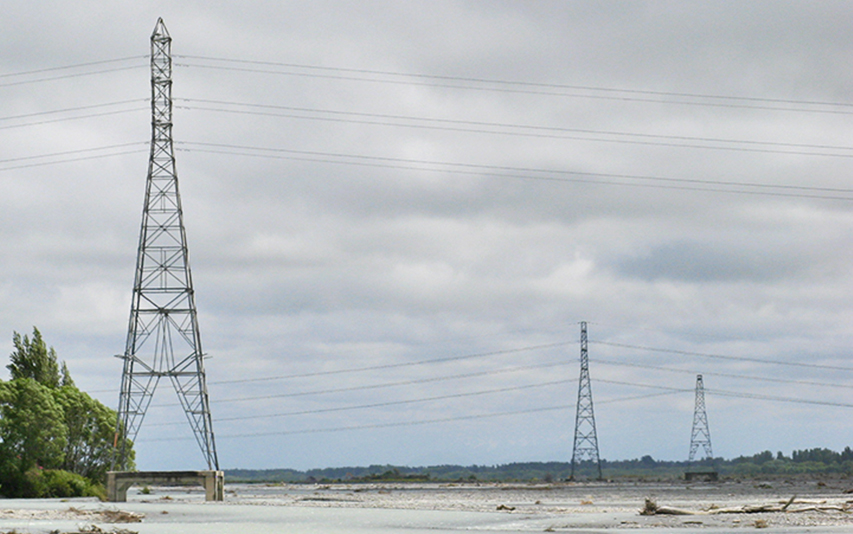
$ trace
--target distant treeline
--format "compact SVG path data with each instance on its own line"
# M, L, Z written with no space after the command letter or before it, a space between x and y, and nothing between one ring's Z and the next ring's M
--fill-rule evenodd
M525 462L497 465L443 465L424 467L381 465L314 469L303 471L288 469L268 469L264 470L236 469L225 470L228 480L234 482L373 482L415 482L490 481L549 482L569 479L572 472L570 462ZM648 455L638 459L615 461L601 460L603 479L632 478L654 480L681 479L687 470L714 470L724 477L768 475L821 474L853 474L853 450L847 446L841 453L822 448L793 451L789 457L780 452L765 451L751 456L741 456L733 459L713 458L694 463L656 460ZM575 478L597 477L596 466L586 463L576 466Z

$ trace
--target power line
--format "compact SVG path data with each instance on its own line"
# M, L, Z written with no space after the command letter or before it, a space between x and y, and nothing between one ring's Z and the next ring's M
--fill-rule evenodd
M64 117L31 122L27 123L10 125L0 126L0 130L26 127L75 120L101 117L147 110L145 108L134 108L130 109L110 111L70 117Z
M388 369L454 361L523 352L564 346L575 342L560 342L494 351L485 352L424 360L352 368L275 376L227 380L207 382L211 385L284 380L288 379L321 376Z
M0 83L0 87L6 87L51 81L88 76L107 73L108 73L138 69L146 67L145 65L141 65L137 66L119 67L81 73L71 73L57 76L40 78L31 80L25 80L10 82Z
M362 372L431 364L522 352L563 346L576 342L572 341L530 346L504 350L470 354L443 358L333 370L239 379L213 381L207 383L214 385L276 381ZM849 389L853 389L853 385L766 377L750 375L703 371L703 375L778 383ZM696 374L697 371L605 359L598 357L592 358L598 364L692 374ZM313 394L321 394L342 391L339 389L311 392L254 397L244 400L254 400L292 396L301 396ZM684 351L673 351L679 353L700 356L710 356L728 359L742 359L736 356L706 355L699 353L688 353ZM377 386L359 386L354 388L347 388L345 390L372 389ZM405 385L410 382L386 384L378 387L390 387L394 385ZM619 344L604 342L589 341L596 343L623 346ZM224 399L218 402L236 402L238 399ZM788 362L776 362L768 360L760 360L769 363L779 363L784 365ZM99 390L95 393L114 392L114 390ZM560 364L563 362L548 363L544 366ZM670 349L646 349L650 350L671 351ZM635 348L639 347L625 345L625 347ZM455 378L459 375L453 375L449 378ZM500 370L491 373L504 372ZM429 382L434 379L424 379Z
M752 393L737 392L717 389L705 389L705 392L720 396L779 402L849 408L853 408L853 403L847 403L797 398L790 397L767 395ZM693 392L693 389L677 388L673 387L612 380L599 378L595 381L626 386L656 389L675 392Z
M649 347L602 341L589 341L593 343L615 347L628 348L649 351L707 358L741 361L784 366L799 367L813 369L822 369L840 371L853 371L853 367L836 366L814 363L794 362L790 362L749 357L723 355L694 352L671 349Z
M219 399L210 401L218 404L223 403L240 402L316 395L334 393L369 390L420 384L450 380L486 376L549 367L567 365L571 362L560 361L549 363L510 367L501 369L460 374L408 380L388 383L353 386L320 390L264 395L259 396ZM179 404L158 404L153 407L171 407Z
M38 162L30 163L26 164L9 166L0 168L0 172L12 170L16 170L26 168L30 168L57 164L107 158L107 157L112 157L147 152L147 149L140 148L136 150L131 150L106 154L86 156L74 158L68 158L56 161Z
M180 142L178 151L207 153L345 165L406 170L510 179L620 186L721 193L844 201L852 201L853 197L824 194L790 193L785 191L853 193L851 189L782 185L659 177L649 176L562 170L528 169L499 166L441 162L396 158L257 147L198 142ZM503 169L556 174L562 176L542 176L511 174L499 172ZM570 178L565 176L587 176L608 179ZM451 168L432 168L416 166L429 164ZM738 187L747 189L724 189L720 187ZM656 183L637 183L641 181L660 182ZM676 185L672 184L700 184L696 185ZM465 168L478 169L484 170L465 170ZM209 148L196 148L192 147L213 147Z
M494 413L447 417L423 420L357 425L328 428L265 432L224 435L218 435L217 438L222 439L265 436L339 432L344 431L424 425L427 424L484 419L568 409L574 405L555 406ZM181 441L193 438L153 438L141 440L138 442L169 441Z
M853 189L821 187L689 179L607 173L597 173L577 171L517 168L513 167L444 162L384 157L233 145L214 143L190 142L175 142L191 148L176 148L181 151L316 162L334 164L411 170L512 179L634 187L720 193L739 194L841 201L852 201L853 197L824 194L788 193L783 191L792 191L838 193L853 193ZM0 168L0 172L11 170L137 153L144 150L134 150L102 155L25 164ZM141 144L137 142L110 146L0 160L0 163L38 159ZM564 176L541 176L509 174L496 171L511 170L535 173L550 173ZM568 178L564 175L607 178L611 180L575 178ZM451 167L446 169L411 166L414 165L430 165ZM740 189L724 189L723 187L754 188L758 190ZM669 185L674 183L683 184L702 184L703 187L687 185ZM304 157L284 154L315 155L319 157ZM217 147L216 149L192 148L197 146L204 147ZM392 162L409 163L413 165L397 165ZM636 183L639 181L650 181L663 183ZM480 171L468 170L464 168L484 169ZM347 162L346 157L355 160Z
M831 108L846 108L853 107L850 103L704 94L683 92L671 92L560 84L555 84L453 76L447 76L337 67L328 67L313 65L232 59L184 55L179 57L187 59L304 70L309 72L279 71L188 63L179 63L175 66L268 74L337 79L392 84L405 84L448 88L582 98L700 106L822 113L851 114L853 111ZM813 107L799 108L765 105L757 105L758 103L824 107L829 109L821 109ZM497 86L449 85L438 81L484 84ZM404 80L379 78L375 76L390 76ZM374 76L370 78L353 76L353 74ZM317 72L351 74L317 74ZM423 82L418 80L434 80L437 82ZM592 94L577 93L578 90ZM525 87L538 89L521 89Z
M356 430L424 425L428 424L469 420L477 420L550 411L573 409L575 405L558 405L553 406L501 412L486 414L479 414L410 421L357 425L338 427L269 432L222 435L216 436L221 439L281 435L288 435L337 432ZM603 404L629 401L671 394L670 392L664 392L605 400L598 403ZM159 438L141 439L136 442L186 441L193 438L173 437Z
M540 412L573 409L576 405L559 405L546 407L486 414L480 414L411 421L346 426L325 428L223 435L217 436L222 439L281 435L287 435L340 432L344 431L421 425L427 424L458 421L483 419ZM705 389L706 393L722 396L791 403L849 408L853 408L853 404L805 399L718 390L711 390ZM596 404L615 403L677 393L691 393L695 390L688 388L680 388L602 379L595 379L600 382L622 385L663 390L663 392L601 401ZM155 438L138 440L139 442L178 441L188 440L194 438L173 438Z
M788 150L777 150L769 148L754 148L754 146L780 147L851 151L853 147L847 146L794 143L668 135L529 125L395 115L327 110L270 105L229 102L198 99L183 99L188 102L198 102L309 113L322 113L339 116L326 117L287 114L258 111L238 110L188 105L178 106L182 109L308 120L435 130L542 138L578 140L613 143L746 152L848 158L853 155L823 152ZM403 121L419 121L433 124L406 124L342 118L340 116L365 117ZM686 142L722 143L752 145L748 147L690 144ZM574 135L558 135L558 133L605 135L623 137L612 139ZM486 130L481 127L508 128L528 131ZM482 128L468 128L434 125L443 124L477 126ZM667 140L661 141L637 140L640 138Z
M133 100L128 100L104 103L84 106L80 106L55 110L36 112L3 117L0 117L0 121L12 120L54 114L93 109L134 103L147 102L147 99L131 99Z
M0 160L0 164L37 159L50 158L61 156L106 150L110 150L114 149L146 144L145 142L133 142L129 143L126 143L89 148L58 152L46 154L9 158ZM55 163L72 160L60 160L52 163Z
M383 407L430 402L438 400L443 400L517 391L568 383L574 380L568 379L554 381L480 391L452 394L405 400L388 401L376 403L348 406L326 408L269 414L252 415L224 418L215 418L215 422L237 421L307 415ZM152 424L148 426L172 426L180 423L168 423Z
M492 356L518 353L523 352L564 346L575 343L575 341L561 341L556 343L534 345L509 349L476 353L408 362L403 362L332 370L259 377L213 381L208 381L208 385L216 385L242 383L252 383L285 380L361 372L439 363ZM111 389L109 390L93 390L92 393L116 393L118 390Z
M40 69L10 73L0 74L0 78L4 78L18 76L22 76L62 70L66 70L110 63L122 62L131 60L148 59L148 55L142 55L140 56L134 56L90 62L61 66L44 68Z
M727 373L709 372L704 371L700 374L711 376L778 383L803 385L834 388L853 389L853 385L818 382L811 381L763 377L748 375ZM597 364L655 370L678 373L697 374L697 371L693 370L678 369L667 367L615 361L606 359L594 358L593 361Z
M348 159L353 159L359 161L373 161L430 165L444 167L494 171L526 172L548 174L579 175L657 181L689 183L693 184L750 187L757 188L822 192L832 192L853 193L853 188L835 188L791 185L767 184L752 182L738 182L718 180L687 179L610 173L596 173L581 171L572 171L557 169L549 169L492 165L399 158L328 152L266 147L259 147L216 143L194 142L178 142L178 144L184 145L255 151L265 153L279 153ZM412 170L430 170L438 172L453 172L443 169L437 169L401 167ZM538 179L550 179L547 177L530 177Z

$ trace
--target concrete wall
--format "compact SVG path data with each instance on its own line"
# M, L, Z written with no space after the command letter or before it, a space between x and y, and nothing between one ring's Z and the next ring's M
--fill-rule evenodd
M218 471L112 471L107 473L107 497L110 502L127 502L127 489L136 484L172 486L200 485L205 488L205 501L224 501L224 471Z

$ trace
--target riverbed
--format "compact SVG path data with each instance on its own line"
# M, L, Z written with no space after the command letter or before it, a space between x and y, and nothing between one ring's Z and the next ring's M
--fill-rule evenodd
M102 503L92 499L0 500L0 532L35 533L92 531L97 532L180 533L289 533L322 534L350 533L401 534L477 532L702 532L708 534L758 529L787 534L815 534L853 532L853 515L845 510L853 503L850 480L728 481L716 483L646 482L609 482L534 484L478 483L440 484L226 484L225 502L205 502L201 488L183 487L130 488L127 503ZM640 515L647 499L664 508L692 513L688 515ZM785 506L785 511L750 513L716 513L737 508L754 509L765 505L774 508ZM123 518L132 522L113 522L110 518Z

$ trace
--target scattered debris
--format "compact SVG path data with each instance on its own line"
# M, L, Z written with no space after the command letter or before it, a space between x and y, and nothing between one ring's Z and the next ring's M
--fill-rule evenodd
M96 521L110 523L137 523L142 521L144 514L121 510L113 509L87 510L80 509L73 507L67 509L67 513L80 518L84 518L89 521Z
M51 534L138 534L138 532L125 529L117 528L110 530L105 530L94 524L82 527L80 527L77 531L71 532L52 531Z
M502 504L497 506L496 510L501 511L513 511L517 508L513 507Z
M644 506L639 515L651 516L652 515L695 515L709 513L707 512L693 512L675 508L660 506L653 500L646 497Z
M128 511L118 510L105 510L100 512L106 522L115 523L135 523L142 522L143 514Z
M706 510L695 511L669 507L660 506L652 499L646 497L644 507L639 511L640 515L708 515L731 514L768 513L778 512L791 513L814 512L835 512L850 513L850 507L848 502L840 504L829 504L824 501L814 501L796 500L796 495L785 501L754 505L745 505L736 507L720 508L713 506ZM792 504L809 505L803 507L791 508Z

